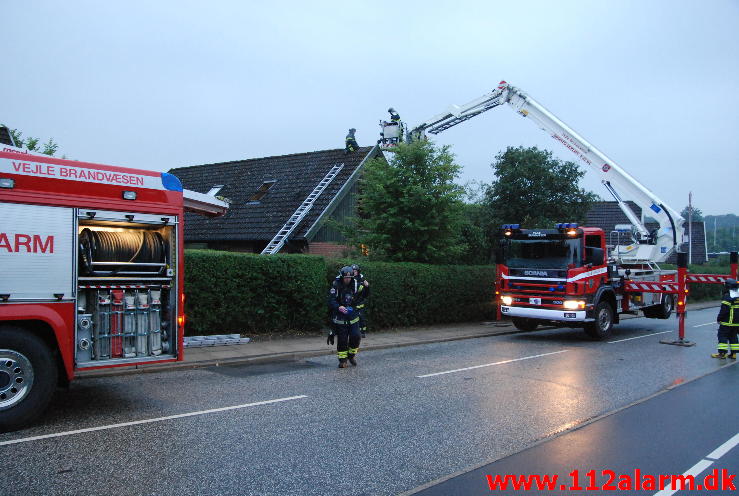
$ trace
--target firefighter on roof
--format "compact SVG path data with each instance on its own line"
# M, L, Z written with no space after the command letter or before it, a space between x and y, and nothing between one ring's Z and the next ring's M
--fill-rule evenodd
M328 299L328 305L331 311L333 328L327 339L327 344L334 344L334 338L337 338L337 356L339 360L339 368L347 368L347 359L353 366L357 365L355 357L358 352L361 339L361 334L359 328L359 314L356 307L364 302L365 286L356 282L352 268L346 265L340 271L340 277L334 280L330 289Z
M359 147L355 137L356 128L350 128L347 135L345 139L345 150L344 155L351 153L357 150Z
M719 326L717 334L718 342L718 352L710 356L721 359L727 358L736 359L736 354L739 350L739 340L738 336L739 326L739 283L733 279L727 279L725 283L725 291L717 319Z

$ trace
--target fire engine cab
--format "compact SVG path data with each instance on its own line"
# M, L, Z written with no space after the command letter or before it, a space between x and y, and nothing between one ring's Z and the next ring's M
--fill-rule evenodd
M587 334L596 339L603 339L610 334L612 325L618 322L619 313L641 310L646 317L666 319L671 315L675 302L673 295L648 292L626 294L626 281L672 282L676 274L675 270L659 270L648 264L632 264L627 268L609 259L605 233L601 228L580 227L574 223L560 223L553 229L523 229L517 224L503 226L496 255L497 265L497 289L500 296L501 314L512 318L513 324L520 330L534 330L540 323L553 322L569 326L583 326Z
M0 431L11 430L33 421L44 410L57 386L68 384L78 371L177 361L183 358L184 301L183 279L183 189L178 178L171 174L59 159L43 155L35 155L12 146L0 145L0 334ZM202 212L221 213L222 202L195 193L194 205Z

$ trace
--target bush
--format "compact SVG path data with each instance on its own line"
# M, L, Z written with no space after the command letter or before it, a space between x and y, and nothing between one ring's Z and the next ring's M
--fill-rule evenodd
M325 263L322 257L299 255L279 255L263 256L250 254L204 250L185 250L185 281L187 325L186 335L240 333L263 333L290 330L313 331L318 330L325 319Z
M370 296L367 307L367 319L370 330L391 327L494 319L496 311L493 301L495 270L494 266L431 265L416 263L363 262L361 264L362 272L370 283ZM327 278L329 282L333 280L342 266L352 264L346 260L331 260L327 265Z
M340 267L352 263L345 260L326 261L323 257L300 255L279 255L263 256L251 254L205 250L185 250L186 335L241 333L253 334L292 331L315 332L328 323L327 297L329 288ZM494 318L493 290L494 266L440 266L412 263L362 262L362 271L370 283L371 296L368 302L368 323L371 330L393 327L490 319Z

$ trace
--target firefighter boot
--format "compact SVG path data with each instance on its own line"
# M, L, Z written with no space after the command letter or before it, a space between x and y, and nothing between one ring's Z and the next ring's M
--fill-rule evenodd
M725 359L726 357L726 353L722 352L718 352L718 353L711 354L711 357L721 359Z
M346 368L348 367L346 359L340 359L339 362L338 368Z
M349 363L353 366L357 366L357 362L354 355L349 355L348 358Z
M729 354L728 353L727 358L728 358L732 360L736 360L736 354L737 353L733 352Z

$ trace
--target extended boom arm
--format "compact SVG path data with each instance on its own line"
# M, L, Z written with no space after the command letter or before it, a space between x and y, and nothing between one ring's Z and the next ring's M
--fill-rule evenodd
M409 134L411 139L422 139L426 133L437 134L486 111L507 103L521 115L528 118L576 155L581 160L598 172L603 184L619 203L622 210L636 228L640 237L637 243L616 247L615 255L626 261L641 262L665 262L682 240L683 220L679 213L671 208L613 161L524 92L502 81L494 91L462 106L452 105L448 111L438 115L413 128ZM643 212L655 218L659 223L659 229L651 234L641 221L622 199L621 195L635 202L641 207Z

